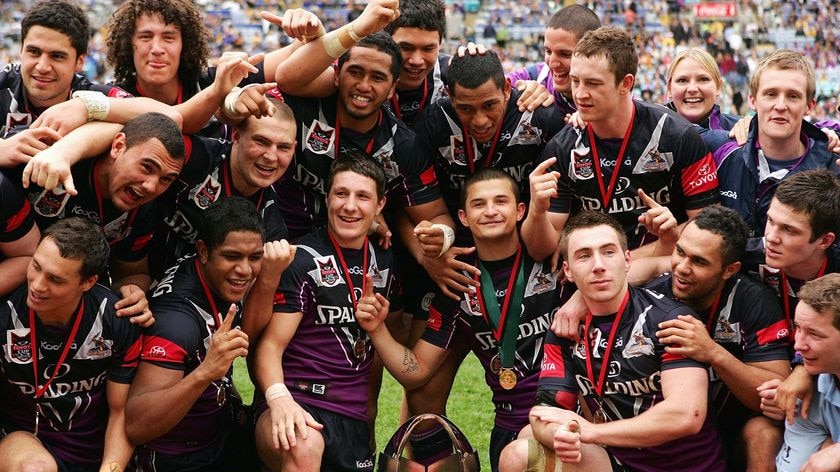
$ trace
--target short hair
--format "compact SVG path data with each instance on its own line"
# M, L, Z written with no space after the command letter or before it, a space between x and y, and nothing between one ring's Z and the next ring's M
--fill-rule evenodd
M39 26L60 32L68 36L71 44L78 56L87 54L89 39L91 35L91 28L87 15L79 5L69 0L39 0L32 5L21 22L21 43L24 42L29 31L34 26Z
M153 138L157 138L163 145L172 158L178 160L184 160L185 150L183 136L179 127L172 119L163 114L155 112L150 112L138 116L128 121L124 126L121 131L126 137L126 148L129 149L136 145L142 144Z
M836 329L840 330L840 273L832 273L807 282L802 286L797 294L800 303L804 303L823 315L830 315L832 318L832 326Z
M579 40L586 32L598 29L602 26L598 15L591 9L583 5L572 4L564 7L555 12L549 19L546 26L552 29L561 29L575 35Z
M743 259L745 254L747 241L749 237L749 228L737 211L717 204L705 207L693 218L688 223L693 223L700 229L720 236L722 240L720 250L723 265L726 266Z
M202 17L200 9L194 2L186 0L126 0L115 10L109 21L107 42L107 61L114 69L114 75L117 83L128 83L136 78L136 70L133 60L133 39L136 29L136 22L143 15L160 15L165 23L175 25L180 31L183 45L180 57L178 76L182 82L192 83L198 79L207 65L210 49L208 43L211 39L211 35Z
M388 33L382 31L378 31L362 39L338 58L338 69L340 70L349 59L353 48L364 47L378 50L390 56L392 60L390 71L392 75L392 82L395 82L399 77L403 62L402 55L399 46Z
M485 54L471 55L467 54L462 57L454 55L450 64L446 80L450 95L455 95L455 86L457 85L469 89L476 89L488 81L492 80L497 89L504 90L507 81L504 74L504 70L498 56L495 52L489 51Z
M585 210L569 219L563 229L560 240L560 250L564 260L568 260L568 240L572 233L577 230L590 228L600 226L607 226L614 230L618 237L619 241L619 245L622 251L627 251L628 248L626 236L621 225L613 216L597 211Z
M259 212L253 202L241 196L233 196L226 198L221 198L209 206L203 213L197 224L198 239L202 240L207 248L208 252L212 252L215 248L223 244L228 234L237 231L250 232L258 234L264 243L265 239L265 227Z
M352 172L370 178L375 182L376 188L377 199L381 200L384 197L387 180L384 170L380 164L376 162L371 158L356 150L349 150L331 164L330 170L327 183L327 194L331 190L335 176L340 173L345 172Z
M689 48L677 54L668 69L667 74L667 79L666 83L670 88L674 73L680 63L687 59L693 60L700 65L702 69L706 71L712 78L719 90L723 87L723 82L718 65L714 58L707 52L700 48Z
M782 180L774 194L775 199L797 212L807 214L812 232L810 242L814 241L819 237L830 232L840 237L840 180L834 173L827 169L817 169L798 172Z
M412 28L416 28L429 31L438 31L441 41L445 38L446 32L446 26L445 5L443 1L439 0L401 0L399 3L400 14L399 18L388 24L385 28L386 32L393 35L396 30L402 27Z
M72 217L57 221L43 232L42 241L49 238L57 247L62 258L78 260L82 262L80 273L82 280L104 273L108 267L110 252L110 247L101 228L89 220L79 217Z
M808 103L815 99L816 87L815 73L810 61L801 53L787 49L781 49L775 51L760 61L749 82L750 92L752 96L757 96L760 80L762 75L767 69L772 68L780 70L797 70L803 73L806 78L806 96Z
M266 96L266 98L275 108L275 113L269 117L263 117L267 120L274 120L277 122L293 122L296 126L296 121L293 110L283 101L277 98L270 96ZM236 126L238 130L243 131L247 130L250 122L254 119L259 119L251 115L247 117Z
M468 192L471 186L480 182L491 180L505 180L510 186L517 204L522 201L518 184L514 178L509 174L497 168L482 168L476 172L469 178L461 189L460 198L460 208L466 208Z
M602 27L595 30L587 32L580 38L573 55L590 58L603 55L607 60L610 68L614 73L616 85L628 74L635 76L638 68L638 54L633 40L625 30L613 27Z

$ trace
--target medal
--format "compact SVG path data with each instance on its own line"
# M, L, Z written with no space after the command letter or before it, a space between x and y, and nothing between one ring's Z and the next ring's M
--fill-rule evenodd
M609 418L607 416L603 406L599 404L598 408L593 415L593 424L601 424L609 422Z
M496 354L491 360L489 366L491 373L495 375L499 375L501 371L502 367L501 360L499 354Z
M37 436L39 432L39 421L40 415L39 410L39 406L40 405L36 404L36 408L34 426L34 430L33 435Z
M499 381L501 386L506 390L510 390L514 388L517 384L517 380L516 375L513 369L506 368L502 368L499 374Z
M367 346L366 339L360 338L355 341L354 346L354 353L356 357L360 359L364 357L366 350Z

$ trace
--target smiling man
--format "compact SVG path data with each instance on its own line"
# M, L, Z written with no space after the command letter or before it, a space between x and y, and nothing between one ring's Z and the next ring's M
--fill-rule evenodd
M798 172L813 169L829 169L836 174L840 174L836 161L840 156L829 151L826 136L821 130L804 119L815 107L815 78L813 68L807 58L798 52L779 49L761 61L750 81L750 102L756 113L756 119L752 120L747 141L742 147L731 141L714 151L720 182L719 187L722 204L738 211L749 225L754 236L763 234L768 210L773 194L780 182Z

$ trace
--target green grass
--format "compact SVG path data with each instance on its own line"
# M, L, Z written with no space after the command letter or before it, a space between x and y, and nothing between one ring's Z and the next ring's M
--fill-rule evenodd
M458 373L447 407L448 416L465 434L474 448L478 451L483 470L489 470L489 438L493 425L493 409L490 392L484 380L484 371L475 357L471 353L465 360ZM379 399L379 411L376 423L377 447L381 450L397 428L402 397L402 388L387 372L384 377ZM234 371L234 381L245 402L251 403L253 395L253 387L248 378L244 362L238 358Z

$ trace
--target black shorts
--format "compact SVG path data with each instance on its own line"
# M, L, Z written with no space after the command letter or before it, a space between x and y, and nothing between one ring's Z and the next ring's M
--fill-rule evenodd
M137 446L133 462L136 472L222 472L228 470L224 463L227 441L223 439L220 444L210 446L196 451L174 454L161 453L143 446Z
M367 422L336 413L299 402L300 406L310 413L316 421L324 426L320 432L324 441L324 453L322 457L321 470L335 472L357 472L361 471L370 472L374 471L374 455L370 448L370 429Z
M517 439L519 431L513 431L494 426L491 433L489 448L489 456L491 471L494 472L498 472L499 460L501 453L505 446Z
M428 320L429 314L429 308L435 295L438 290L437 286L425 270L414 258L409 255L405 255L400 260L399 268L401 267L404 308L405 312L412 315L414 320L420 321L424 321Z

